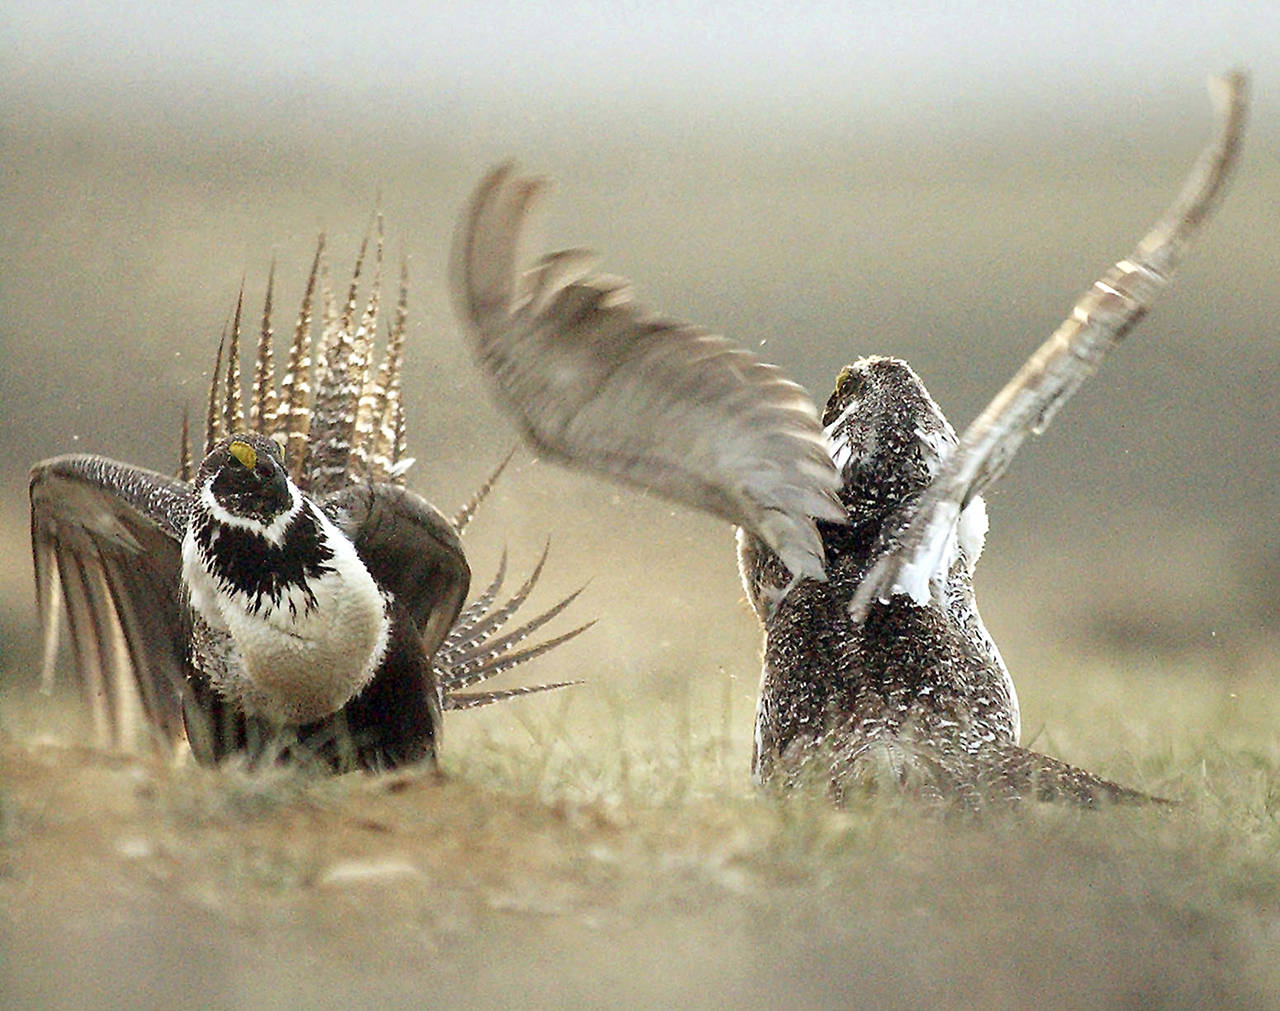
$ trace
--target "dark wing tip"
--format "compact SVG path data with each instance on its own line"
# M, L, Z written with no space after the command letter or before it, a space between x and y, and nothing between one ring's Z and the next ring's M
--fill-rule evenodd
M528 218L539 196L549 188L549 182L544 178L518 175L516 161L508 160L492 168L477 186L460 220L455 236L450 259L450 287L457 313L473 328L480 329L487 315L494 313L505 315L517 296L516 272L520 245Z

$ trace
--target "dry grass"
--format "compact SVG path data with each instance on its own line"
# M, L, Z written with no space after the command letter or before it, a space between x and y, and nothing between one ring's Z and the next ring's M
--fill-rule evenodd
M653 696L621 702L590 690L487 714L460 714L451 725L444 773L308 780L286 773L219 772L93 753L73 747L40 704L9 698L1 747L0 933L6 952L0 974L6 1005L170 1005L175 994L211 1007L372 1004L872 1006L1260 1006L1280 1000L1280 980L1271 957L1280 929L1280 752L1269 732L1280 713L1261 689L1229 735L1199 717L1222 701L1193 665L1164 672L1165 690L1125 737L1115 706L1151 689L1097 665L1077 673L1078 700L1053 726L1060 754L1184 800L1176 811L1035 809L985 820L926 818L908 805L881 800L838 812L806 798L779 804L756 797L746 782L746 700L730 685L717 698ZM1203 727L1172 738L1160 726Z

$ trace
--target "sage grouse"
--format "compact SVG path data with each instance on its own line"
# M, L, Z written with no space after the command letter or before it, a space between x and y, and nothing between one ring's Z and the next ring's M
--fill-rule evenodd
M52 679L64 602L79 679L101 745L130 748L145 738L170 747L186 739L197 760L210 765L231 757L308 762L330 771L375 770L436 759L443 710L480 705L538 689L463 691L561 643L581 628L531 647L521 641L568 606L572 596L513 632L498 634L536 584L543 563L511 598L499 605L506 556L491 584L464 609L471 573L458 537L493 480L451 521L403 484L408 467L401 379L408 289L402 270L398 303L378 369L371 366L381 304L382 244L379 224L375 269L366 300L358 296L367 243L362 247L345 301L335 301L319 243L289 348L287 365L277 390L273 360L272 283L268 284L246 418L241 376L241 307L238 303L224 371L220 343L209 396L203 461L193 473L185 422L180 477L173 478L98 456L62 456L36 464L29 481L38 606L45 628L45 681Z
M1141 795L1019 746L1019 713L1013 683L976 609L971 579L987 530L981 491L999 474L1028 432L1037 432L1146 310L1213 206L1235 159L1243 123L1246 82L1236 74L1213 85L1220 127L1174 205L1128 258L1111 269L959 440L924 387L905 362L865 357L843 371L821 419L802 389L720 337L650 316L633 302L625 281L597 274L583 251L555 252L517 281L515 255L529 207L544 185L503 165L482 181L456 233L453 274L454 301L500 401L541 454L641 485L739 524L739 564L748 597L764 629L764 665L756 721L753 768L757 781L785 788L814 776L838 797L853 784L885 780L950 800L1044 797L1136 799Z

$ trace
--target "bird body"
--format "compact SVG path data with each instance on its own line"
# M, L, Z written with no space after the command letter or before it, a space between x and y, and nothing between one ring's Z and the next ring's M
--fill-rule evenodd
M223 663L207 664L204 671L221 695L238 700L247 713L284 724L306 723L337 711L370 682L385 657L392 618L393 598L379 587L352 543L320 507L287 479L277 445L262 437L247 436L232 440L209 456L201 468L182 545L183 579L193 609L212 634L225 633L231 642ZM263 515L235 513L219 498L218 479L223 474L253 474L254 465L242 463L241 458L259 461L280 484L279 512Z
M957 445L955 433L909 364L895 358L875 357L858 360L843 371L822 415L832 455L841 468L847 524L821 524L828 580L802 582L783 597L771 593L787 581L786 569L764 543L745 531L738 534L739 564L746 593L764 629L763 669L756 717L752 769L757 782L776 788L816 779L840 800L856 784L875 782L886 759L897 778L917 781L924 793L961 797L969 801L1066 796L1090 804L1099 796L1135 800L1142 795L1018 746L1021 718L1013 680L978 611L972 580L986 534L985 504L976 496L962 510L956 533L935 571L921 571L919 586L942 586L944 591L921 602L907 591L874 603L863 619L850 614L850 602L876 563L895 548L896 527L909 515Z

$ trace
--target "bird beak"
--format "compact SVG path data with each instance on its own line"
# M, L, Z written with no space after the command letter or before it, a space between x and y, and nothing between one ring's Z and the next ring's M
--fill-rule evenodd
M257 454L253 447L247 443L240 441L233 441L229 447L229 452L245 467L251 471L255 468Z

